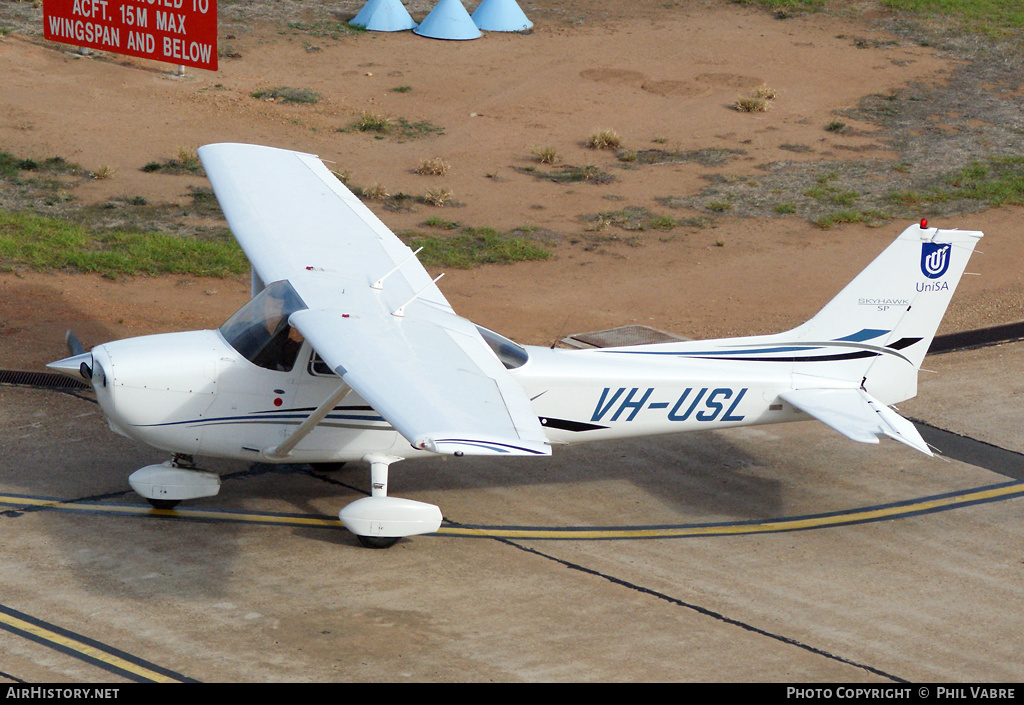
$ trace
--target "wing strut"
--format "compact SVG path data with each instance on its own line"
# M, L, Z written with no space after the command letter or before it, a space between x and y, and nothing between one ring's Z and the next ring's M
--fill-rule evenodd
M341 399L352 389L346 382L342 381L337 390L333 393L302 422L292 434L277 446L264 450L263 455L268 458L274 460L284 459L290 456L291 452L299 442L315 428L334 408Z

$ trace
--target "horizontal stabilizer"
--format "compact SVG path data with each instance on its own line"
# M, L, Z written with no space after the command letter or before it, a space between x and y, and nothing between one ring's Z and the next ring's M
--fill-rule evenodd
M805 389L788 391L779 395L782 399L819 420L853 440L865 443L878 443L878 438L883 435L903 443L930 456L933 454L913 424L863 390L851 389Z

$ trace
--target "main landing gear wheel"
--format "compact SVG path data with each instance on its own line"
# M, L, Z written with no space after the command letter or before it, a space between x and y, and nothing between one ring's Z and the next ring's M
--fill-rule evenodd
M371 496L352 502L339 512L339 518L345 527L356 535L362 546L374 549L391 548L401 537L436 532L443 519L438 507L429 504L387 495L388 465L403 458L377 453L370 453L363 458L371 467Z
M389 548L399 541L400 537L387 537L371 536L357 535L357 538L361 544L365 547L373 549L384 549Z
M164 499L146 498L148 503L154 508L164 510L170 510L175 508L179 504L181 500L170 500Z

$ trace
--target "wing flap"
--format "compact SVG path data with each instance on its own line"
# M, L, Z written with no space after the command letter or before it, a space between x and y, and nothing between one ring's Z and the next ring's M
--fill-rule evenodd
M851 439L862 443L878 443L880 435L892 438L930 456L933 454L913 424L874 398L862 389L803 389L783 392L781 398Z
M550 446L522 388L496 359L477 333L475 345L468 331L430 321L406 317L346 315L333 310L298 310L289 320L310 342L317 353L358 393L398 430L414 447L444 454L485 454L550 455Z

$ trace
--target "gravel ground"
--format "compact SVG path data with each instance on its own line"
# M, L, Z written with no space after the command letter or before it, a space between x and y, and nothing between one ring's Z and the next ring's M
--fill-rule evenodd
M973 164L1007 160L1019 179L1024 179L1024 37L1017 33L998 38L963 31L950 21L922 20L905 16L877 19L877 26L897 38L893 41L932 47L956 62L947 82L937 85L913 85L891 94L868 95L855 107L837 113L834 123L823 127L824 145L796 144L786 146L795 153L814 153L817 158L763 163L754 175L729 176L718 173L704 175L707 185L698 192L660 194L658 201L662 206L712 216L722 214L757 217L799 216L826 227L839 222L883 223L891 220L976 212L994 204L980 198L951 197L951 179ZM255 23L274 23L306 33L327 36L347 31L347 22L364 3L360 0L325 3L321 0L224 0L219 4L221 52L231 52L231 38L249 32ZM560 8L558 3L522 3L524 9L537 18L570 24L614 20L614 4L599 3L594 7ZM41 4L6 0L0 4L0 30L41 36ZM677 161L706 161L708 155L685 153L677 154L635 154L625 168L657 168L656 164ZM45 190L23 193L7 207L24 207L26 197L46 212L60 210ZM872 134L872 144L851 148L842 144L842 136ZM411 14L426 13L433 5L432 0L411 0L405 3ZM877 41L850 36L848 41L868 49ZM743 153L713 155L717 166ZM885 155L881 158L857 154L866 150ZM1017 190L1016 203L1024 202L1024 195Z
M912 85L896 93L867 95L857 107L837 113L835 122L823 129L840 135L871 131L877 146L895 153L895 159L826 158L820 161L782 161L760 165L762 176L736 178L710 175L706 177L711 183L697 194L673 194L660 199L665 206L750 216L798 215L827 226L836 218L880 222L891 219L981 211L991 204L976 198L948 198L955 175L976 162L988 164L1008 159L1018 176L1024 168L1020 158L1024 155L1024 41L1020 35L995 38L904 19L887 19L882 27L902 40L936 48L956 62L946 83L935 85ZM893 194L945 193L943 199L893 198ZM811 145L790 145L793 152L813 152ZM830 143L828 148L833 154L844 147Z

